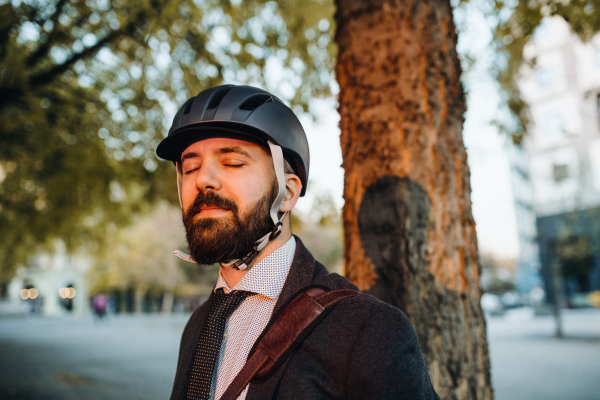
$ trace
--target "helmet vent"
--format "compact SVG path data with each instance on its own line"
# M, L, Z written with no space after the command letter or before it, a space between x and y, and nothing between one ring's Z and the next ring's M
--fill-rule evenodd
M251 97L246 100L240 105L239 109L246 111L253 111L262 105L269 102L273 102L273 96L269 94L259 94Z
M192 105L195 98L196 97L191 97L193 98L188 99L184 105L183 108L183 115L188 115L191 110Z
M217 108L223 99L226 95L233 87L229 86L231 87L224 87L215 92L212 97L207 108L208 109L212 109Z

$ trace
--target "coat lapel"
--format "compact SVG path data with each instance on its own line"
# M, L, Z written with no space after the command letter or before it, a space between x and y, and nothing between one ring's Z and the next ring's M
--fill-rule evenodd
M296 248L291 267L283 287L273 311L273 315L276 315L283 305L295 294L302 289L312 284L315 270L315 260L311 254L306 248L298 237L294 235L296 242Z

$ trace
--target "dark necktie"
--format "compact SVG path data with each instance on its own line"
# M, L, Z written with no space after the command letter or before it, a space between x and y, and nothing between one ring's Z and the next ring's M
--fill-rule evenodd
M226 320L230 316L246 297L252 294L250 292L238 291L225 295L220 288L215 294L210 308L209 315L201 333L196 350L191 373L188 382L187 399L192 400L205 400L209 399L209 395L214 367L222 344Z

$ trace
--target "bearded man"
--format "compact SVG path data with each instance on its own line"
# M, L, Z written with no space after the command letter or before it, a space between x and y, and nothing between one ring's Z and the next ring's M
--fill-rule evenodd
M305 132L293 112L276 97L263 90L247 86L226 85L209 89L188 100L177 113L168 135L157 148L158 157L175 162L177 173L177 183L190 255L175 251L176 255L201 265L220 264L219 279L209 299L194 311L183 333L176 375L171 400L236 398L249 400L260 399L439 399L431 384L415 332L407 318L401 311L369 295L351 291L357 289L350 281L336 274L329 274L324 266L314 259L298 237L292 236L289 213L306 190L309 168L309 150ZM232 397L230 390L248 368L257 343L277 323L276 319L297 296L311 288L324 292L335 291L357 293L329 307L322 318L303 331L264 376L246 379ZM299 318L286 321L285 329L293 329Z

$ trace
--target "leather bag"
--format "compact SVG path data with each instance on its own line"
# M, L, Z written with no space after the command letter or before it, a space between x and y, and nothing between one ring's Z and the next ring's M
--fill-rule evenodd
M331 290L318 286L313 286L298 292L275 317L259 338L250 352L251 355L244 366L230 384L220 400L235 400L251 380L259 382L268 378L312 330L333 308L340 300L358 295L358 291L349 289Z

